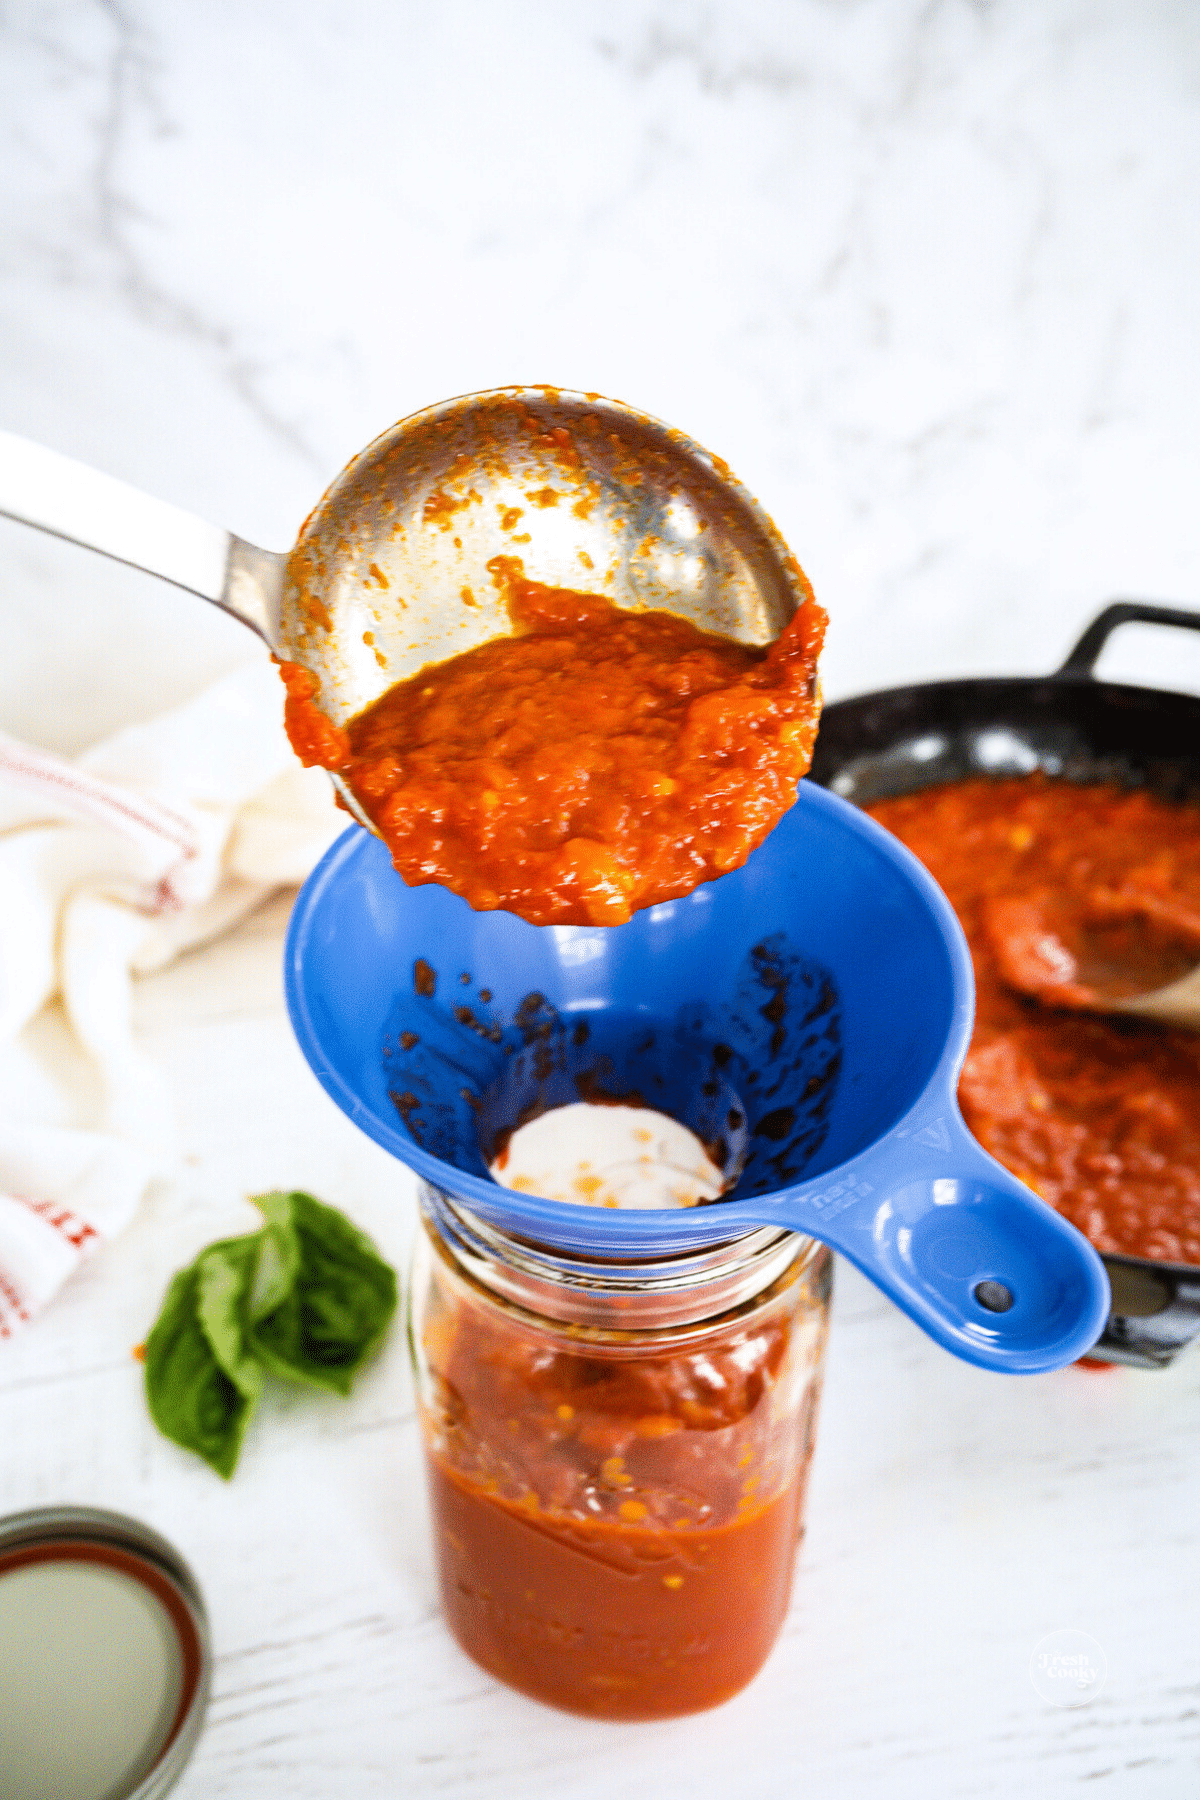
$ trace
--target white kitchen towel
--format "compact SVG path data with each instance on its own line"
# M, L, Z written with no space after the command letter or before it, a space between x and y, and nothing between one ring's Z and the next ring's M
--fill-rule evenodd
M95 1062L103 1088L103 1115L96 1130L52 1128L10 1115L0 1095L0 1338L8 1336L44 1305L77 1261L126 1224L154 1175L170 1171L176 1154L172 1103L164 1079L136 1043L132 1025L132 978L211 938L251 910L277 886L301 881L344 824L323 771L301 769L282 730L282 685L271 663L249 663L183 706L145 725L126 728L72 763L0 734L0 1046L11 1043L42 1007L60 993L74 1036Z
M11 1119L0 1122L0 1167L6 1192L0 1192L0 1341L30 1321L79 1263L128 1223L156 1170L151 1156L134 1145L100 1133L21 1124Z

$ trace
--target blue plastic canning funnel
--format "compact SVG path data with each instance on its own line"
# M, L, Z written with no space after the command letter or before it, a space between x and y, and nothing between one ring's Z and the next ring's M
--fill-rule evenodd
M355 826L332 847L304 886L293 913L286 951L286 988L293 1029L323 1087L362 1130L440 1189L492 1224L569 1253L653 1261L771 1225L815 1236L851 1260L942 1346L978 1366L1021 1374L1053 1369L1083 1355L1100 1335L1110 1300L1102 1261L1083 1237L982 1150L962 1124L954 1092L972 1028L973 983L967 943L945 897L905 847L846 802L804 782L796 804L742 869L614 928L534 927L506 912L477 913L443 887L405 887L380 841ZM624 1211L574 1206L504 1189L487 1172L490 1159L517 1124L557 1104L603 1098L656 1107L690 1126L725 1170L730 1184L722 1201L685 1210Z

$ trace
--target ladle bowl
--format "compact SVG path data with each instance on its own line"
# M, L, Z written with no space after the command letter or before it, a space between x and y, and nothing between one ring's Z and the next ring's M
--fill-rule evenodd
M808 590L803 575L772 521L723 463L682 433L618 401L544 386L513 386L454 398L402 419L358 453L314 507L290 553L272 553L37 444L0 431L0 512L145 570L212 602L256 631L280 658L300 663L318 677L318 703L339 726L407 675L513 629L504 602L504 559L518 559L529 579L605 594L619 605L670 609L704 629L750 644L768 644L779 634ZM374 829L340 778L332 779L358 821Z
M302 889L291 920L284 968L288 1007L301 1048L327 1093L371 1137L479 1220L568 1254L654 1261L771 1225L820 1238L853 1261L941 1345L976 1365L1015 1373L1050 1369L1083 1355L1102 1331L1109 1288L1098 1254L1070 1225L987 1155L964 1128L954 1096L974 1012L969 952L948 902L913 856L854 807L804 782L796 804L743 868L614 928L536 928L505 912L477 913L444 888L403 886L380 843L354 828L335 844ZM506 1133L541 1110L580 1098L653 1105L691 1127L728 1175L726 1198L687 1210L622 1211L575 1206L500 1187L487 1170Z

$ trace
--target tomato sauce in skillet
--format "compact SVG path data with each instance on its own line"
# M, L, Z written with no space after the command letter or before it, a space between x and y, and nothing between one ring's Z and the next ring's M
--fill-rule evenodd
M977 990L976 1026L958 1090L965 1121L986 1149L1064 1214L1103 1251L1176 1262L1200 1263L1200 1035L1121 1015L1084 1012L1097 987L1110 994L1164 984L1200 960L1200 807L1167 802L1145 791L1058 781L1041 776L969 780L882 801L866 809L916 853L944 889L962 922L972 952Z

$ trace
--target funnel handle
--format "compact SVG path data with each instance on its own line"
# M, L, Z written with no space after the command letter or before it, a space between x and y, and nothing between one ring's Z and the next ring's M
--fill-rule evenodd
M0 431L0 513L166 580L221 607L273 645L277 642L284 558L261 549L185 511L66 456L11 433Z
M916 1113L860 1156L839 1167L835 1176L780 1195L771 1213L776 1222L817 1237L848 1258L939 1344L977 1366L1010 1373L1035 1373L1063 1366L1087 1353L1101 1335L1111 1305L1108 1278L1099 1254L1075 1228L985 1152L967 1130L950 1097Z

